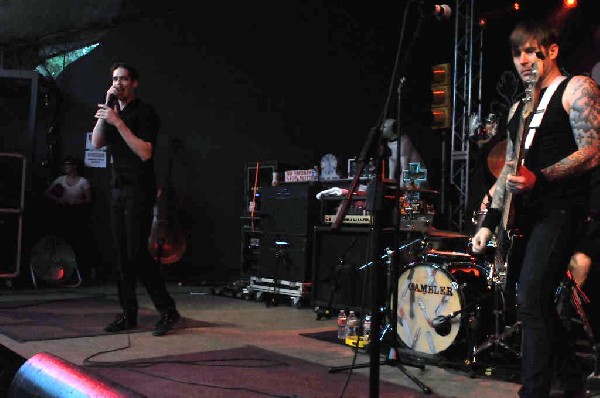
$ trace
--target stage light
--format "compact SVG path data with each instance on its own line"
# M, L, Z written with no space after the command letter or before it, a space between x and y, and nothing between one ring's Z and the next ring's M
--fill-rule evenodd
M482 17L478 19L478 23L480 27L485 27L487 24L487 19Z
M520 2L516 1L515 1L512 6L513 10L518 11L519 11L521 7Z
M578 2L576 1L578 0L563 0L563 4L565 8L573 8L577 7Z
M431 90L432 100L431 104L432 124L432 129L444 129L450 127L450 120L451 114L450 110L451 106L450 101L451 92L450 81L450 63L445 63L432 66L432 79Z

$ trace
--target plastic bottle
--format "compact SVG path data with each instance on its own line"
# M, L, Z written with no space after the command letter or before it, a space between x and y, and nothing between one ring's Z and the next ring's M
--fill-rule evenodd
M346 335L347 316L345 312L346 311L342 309L339 313L337 320L338 330L337 335L338 339L343 340L345 339Z
M363 336L365 340L365 341L369 341L371 326L371 316L370 314L366 314L363 323Z
M319 175L318 166L314 166L311 170L311 174L310 181L318 181L319 179Z
M358 319L354 311L352 309L349 313L347 320L346 327L346 338L350 337L357 338L358 326Z

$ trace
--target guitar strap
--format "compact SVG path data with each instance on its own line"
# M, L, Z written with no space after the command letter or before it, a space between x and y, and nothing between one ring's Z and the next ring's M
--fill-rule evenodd
M564 76L560 76L555 78L551 85L547 88L538 105L531 120L527 134L524 147L526 150L530 148L536 133L537 129L541 124L546 108L550 100L558 86L562 81L567 78Z

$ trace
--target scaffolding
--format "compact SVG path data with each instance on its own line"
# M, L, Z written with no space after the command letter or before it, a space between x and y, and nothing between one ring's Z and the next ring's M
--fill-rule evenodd
M481 114L481 88L483 29L476 23L475 10L475 0L456 0L455 13L455 33L453 69L452 115L451 130L449 180L447 196L449 223L450 228L461 232L464 230L469 192L469 173L470 169L469 148L469 119L471 114L476 113L480 118Z

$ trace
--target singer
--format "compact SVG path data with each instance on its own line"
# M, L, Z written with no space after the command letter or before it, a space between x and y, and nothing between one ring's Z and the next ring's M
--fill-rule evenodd
M135 68L127 64L119 62L111 65L112 84L107 90L105 104L99 104L95 116L97 120L92 135L92 143L97 149L108 145L113 156L110 201L110 212L112 232L114 244L117 249L118 295L122 311L113 322L105 327L106 332L114 333L137 327L138 304L136 294L136 286L138 278L148 292L155 307L161 314L152 335L161 336L170 331L180 318L174 301L167 289L161 270L161 263L153 261L148 250L148 239L150 234L153 216L153 208L157 189L153 157L160 120L153 107L137 98L136 92L139 82L139 76Z

